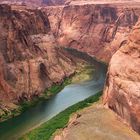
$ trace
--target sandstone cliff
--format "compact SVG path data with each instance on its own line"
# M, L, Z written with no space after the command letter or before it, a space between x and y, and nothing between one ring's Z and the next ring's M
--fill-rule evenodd
M140 99L139 101L140 95L140 23L139 21L133 29L132 33L130 33L127 43L120 48L113 56L109 65L109 68L106 81L104 93L104 104L105 104L119 115L128 123L129 123L132 128L140 134Z
M109 72L108 70L107 80L104 93L104 103L108 105L111 109L115 111L131 125L133 129L140 133L140 112L139 107L140 81L140 70L139 72L140 67L139 54L140 56L139 31L139 25L138 21L140 13L140 9L139 4L131 3L127 3L127 8L125 4L86 4L72 5L61 7L50 7L43 10L48 16L50 22L50 26L56 38L59 45L63 46L77 49L108 63L113 55L113 57L109 66ZM119 51L116 53L117 49Z
M136 139L140 139L139 135L133 132L128 126L123 124L121 121L125 122L137 132L140 134L140 21L138 21L134 27L130 31L126 39L126 42L120 46L119 50L113 55L109 64L109 67L107 75L106 80L103 98L104 105L108 107L116 113L123 119L117 118L119 117L114 116L114 113L110 111L106 108L101 105L96 104L86 109L76 113L70 118L69 122L66 127L62 129L54 135L53 140L77 140L94 139L121 140L128 139L132 140Z
M127 9L124 3L124 5L116 4L94 4L72 5L61 7L49 7L44 10L47 14L49 19L51 28L56 37L58 42L60 46L75 48L79 50L87 53L92 56L94 56L99 59L105 62L109 62L109 61L112 56L122 45L126 43L127 37L130 32L132 28L138 20L140 12L140 10L139 6L135 5L130 5L128 2L127 7Z
M139 108L140 78L140 73L139 69L140 65L139 57L140 57L139 25L138 21L140 13L140 9L139 4L128 3L127 6L124 4L95 4L97 3L89 4L80 3L79 5L72 4L68 6L49 7L34 9L27 9L27 7L13 8L12 10L10 6L0 5L0 66L0 104L1 112L11 108L9 103L16 104L22 100L30 100L35 96L39 96L45 89L53 84L53 83L62 82L64 77L71 75L74 71L75 67L73 58L61 48L57 48L54 46L68 47L77 49L97 58L107 63L111 60L109 68L104 94L104 103L126 120L136 131L140 133L140 112ZM111 58L114 53L115 54L112 59Z
M15 106L13 105L18 103L24 100L31 100L35 96L39 96L43 93L45 89L56 83L61 83L65 77L67 77L74 73L76 59L72 58L68 53L61 49L56 47L55 39L50 31L50 24L47 18L42 11L38 10L31 10L21 9L20 11L12 10L10 6L4 5L0 5L0 65L0 113L2 114Z

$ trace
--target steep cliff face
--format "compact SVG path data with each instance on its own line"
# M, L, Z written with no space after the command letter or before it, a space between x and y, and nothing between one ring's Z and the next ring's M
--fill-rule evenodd
M104 93L104 104L105 104L123 118L126 122L130 124L132 128L140 134L140 22L138 22L131 33L130 34L127 43L120 48L113 56L109 65L109 67Z
M69 47L77 49L108 63L111 60L109 68L104 94L104 103L126 120L136 131L140 133L140 114L139 105L140 81L139 60L140 56L139 23L137 23L140 13L139 5L135 5L127 4L127 9L125 4L82 4L75 5L52 7L33 9L28 9L24 6L19 8L15 6L12 10L11 7L6 5L0 5L0 66L0 113L11 108L11 104L16 104L23 100L30 100L35 96L39 96L43 91L54 83L62 82L64 78L74 73L75 66L74 59L66 52L61 48L56 48L55 46ZM115 52L115 54L112 59L111 58Z
M132 8L129 4L128 8L125 8L125 5L101 4L84 4L82 5L71 5L63 7L58 7L60 8L54 7L46 8L47 13L51 24L50 24L60 46L64 46L68 47L75 48L81 51L87 52L89 55L97 57L97 58L106 62L110 62L109 61L111 57L122 45L126 43L127 37L133 27L137 21L139 16L140 10L135 6Z
M109 72L108 70L107 80L104 93L104 103L106 104L119 115L123 118L131 125L133 129L140 133L140 105L139 97L140 91L140 69L140 47L139 26L138 18L139 20L140 11L139 4L134 4L127 3L127 9L125 4L86 4L72 5L61 7L50 7L45 9L44 12L47 13L50 22L50 26L56 38L59 45L67 47L75 48L108 63L113 55L113 57L109 66Z
M44 13L39 10L25 10L25 9L18 11L12 10L10 6L4 5L0 5L0 31L1 29L0 36L0 71L0 113L9 109L15 104L16 104L23 100L31 100L34 96L38 96L42 94L44 90L52 85L52 84L62 82L64 78L69 76L74 73L75 65L73 58L68 53L61 49L56 47L55 39L50 31L50 25L48 19L44 14Z

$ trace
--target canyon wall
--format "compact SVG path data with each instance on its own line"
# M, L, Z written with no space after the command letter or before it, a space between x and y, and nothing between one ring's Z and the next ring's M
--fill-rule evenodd
M140 133L140 112L139 108L140 80L140 70L139 72L140 64L140 56L139 26L140 4L129 3L127 4L82 4L77 5L61 6L32 9L22 6L17 7L15 6L0 5L0 66L0 113L2 114L6 110L12 108L14 103L16 104L23 100L30 100L35 96L40 96L46 88L50 87L52 84L62 82L64 78L70 76L75 71L75 58L63 50L63 47L67 47L76 49L85 52L91 56L107 63L111 60L109 67L104 93L104 104L116 112L130 124L133 128L135 130Z
M135 130L140 134L140 103L139 99L140 93L140 41L139 32L140 34L139 24L140 4L132 3L127 3L127 7L125 4L86 4L72 5L61 7L49 7L43 10L48 16L49 20L51 29L55 36L59 45L63 47L67 47L74 48L81 51L85 52L91 56L96 57L96 58L109 64L109 68L105 87L104 96L104 104L105 104L114 111L126 121ZM110 64L109 62L111 58Z
M128 35L138 20L140 13L140 9L137 5L132 6L128 4L126 9L126 5L113 4L85 4L81 5L72 5L61 7L47 7L44 11L48 16L50 23L51 28L53 32L57 39L58 45L77 49L97 58L107 63L108 63L113 54L124 44L126 43Z
M0 36L0 115L7 111L11 109L15 108L15 104L17 104L24 100L30 100L34 97L40 96L44 91L46 89L52 85L57 83L61 83L64 79L74 73L75 67L76 59L71 56L66 52L62 49L57 47L54 37L51 32L50 25L49 21L42 11L38 10L32 10L20 9L20 11L13 10L10 6L4 5L0 5L0 31L1 29Z
M127 43L120 48L113 56L110 62L107 77L104 93L104 104L105 104L119 115L128 123L132 126L132 128L140 134L140 83L140 23L139 21L133 29L129 36Z

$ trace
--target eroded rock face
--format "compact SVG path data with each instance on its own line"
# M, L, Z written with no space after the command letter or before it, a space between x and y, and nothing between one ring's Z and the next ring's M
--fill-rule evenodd
M132 7L129 4L127 9L125 5L101 4L85 4L81 5L72 5L56 8L58 7L50 7L45 10L48 15L48 17L50 21L51 28L55 35L60 46L64 46L78 49L79 50L87 53L92 56L94 56L101 60L105 62L109 62L109 61L112 56L122 45L126 43L128 34L129 34L132 28L135 24L137 21L139 17L140 10L136 5Z
M109 65L109 67L104 93L104 104L105 104L123 118L126 122L130 124L132 128L140 134L140 22L138 22L131 33L130 32L129 38L126 44L121 47L113 56Z
M16 104L23 100L31 100L35 96L39 96L43 94L44 90L50 86L55 83L61 83L65 77L67 77L74 73L75 65L73 58L66 52L60 48L56 48L56 45L54 37L50 31L50 24L47 18L42 11L38 10L27 10L25 9L20 11L12 10L10 6L4 5L0 5L0 31L1 29L0 36L0 108L4 110L10 109L11 105L10 103L14 103Z
M127 3L127 9L125 4L86 4L72 5L56 8L58 7L50 7L45 9L44 12L47 13L50 22L50 26L57 39L58 45L67 47L74 48L87 53L92 56L94 56L100 60L108 63L113 55L113 57L110 63L109 72L108 72L106 85L104 97L104 103L107 104L110 108L116 112L130 124L133 128L135 130L140 133L140 109L139 102L140 86L139 82L140 72L139 70L140 66L139 56L140 54L139 47L140 49L139 38L139 23L137 23L139 18L140 12L139 3L138 5ZM116 53L117 49L119 51Z
M35 96L39 96L45 89L53 84L53 83L62 82L64 78L72 74L75 68L74 62L72 57L62 49L54 47L57 46L68 47L77 49L108 63L115 52L115 54L110 63L104 94L104 103L106 104L128 122L136 131L140 133L140 112L139 108L140 78L140 70L139 72L140 64L139 57L140 59L139 23L135 26L139 18L140 12L139 4L127 4L127 9L125 4L80 4L78 5L74 5L33 9L28 9L24 6L19 8L15 6L12 10L10 6L4 5L0 5L0 74L0 105L1 109L10 108L8 103L17 103L24 99L30 100Z

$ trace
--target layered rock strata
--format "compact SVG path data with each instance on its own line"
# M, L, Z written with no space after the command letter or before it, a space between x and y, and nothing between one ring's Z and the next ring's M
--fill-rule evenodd
M103 61L108 63L113 54L124 44L126 43L128 35L138 20L140 12L140 8L136 5L133 6L128 4L127 7L125 5L113 4L85 4L81 5L72 5L61 7L48 7L44 10L48 16L50 23L51 28L56 37L59 44L61 46L69 47L74 48L87 53L92 56L94 56L99 59Z
M57 47L54 37L51 32L50 25L49 21L42 11L38 10L24 10L26 9L20 11L12 10L10 6L4 5L0 5L0 65L0 113L2 114L10 109L15 107L15 105L24 100L32 100L33 97L40 96L44 91L46 89L52 85L57 83L61 83L64 79L74 73L75 67L75 63L76 59L74 58L62 49Z
M107 81L105 86L104 97L104 104L106 104L132 126L133 129L140 133L139 97L140 91L139 79L140 75L140 70L139 72L140 64L139 57L140 53L139 48L140 47L139 40L139 27L140 3L127 3L127 5L119 3L121 4L86 4L72 5L61 7L51 7L44 9L44 12L47 13L50 23L51 28L56 38L59 45L63 46L77 49L97 58L107 63L108 63L113 55L113 57L109 65L109 69L107 77Z
M76 49L85 52L91 56L93 56L107 63L111 60L108 71L104 94L104 103L113 110L131 125L133 129L140 133L140 112L139 107L140 81L139 77L140 77L139 65L140 51L139 35L140 26L138 21L140 13L140 3L129 3L125 4L121 3L111 4L96 3L90 4L81 3L78 5L74 5L74 4L66 6L50 7L34 9L27 9L27 7L15 7L11 9L11 7L6 5L0 5L0 65L1 63L0 72L0 102L1 112L11 108L12 105L17 103L24 99L31 100L33 96L38 96L48 87L55 83L62 82L64 78L70 75L74 72L75 64L72 57L61 48L55 47L56 46L67 47Z
M140 23L139 21L133 29L129 36L127 43L120 48L113 56L110 62L105 86L104 95L104 104L105 104L111 109L119 115L128 123L129 123L132 128L140 134Z

